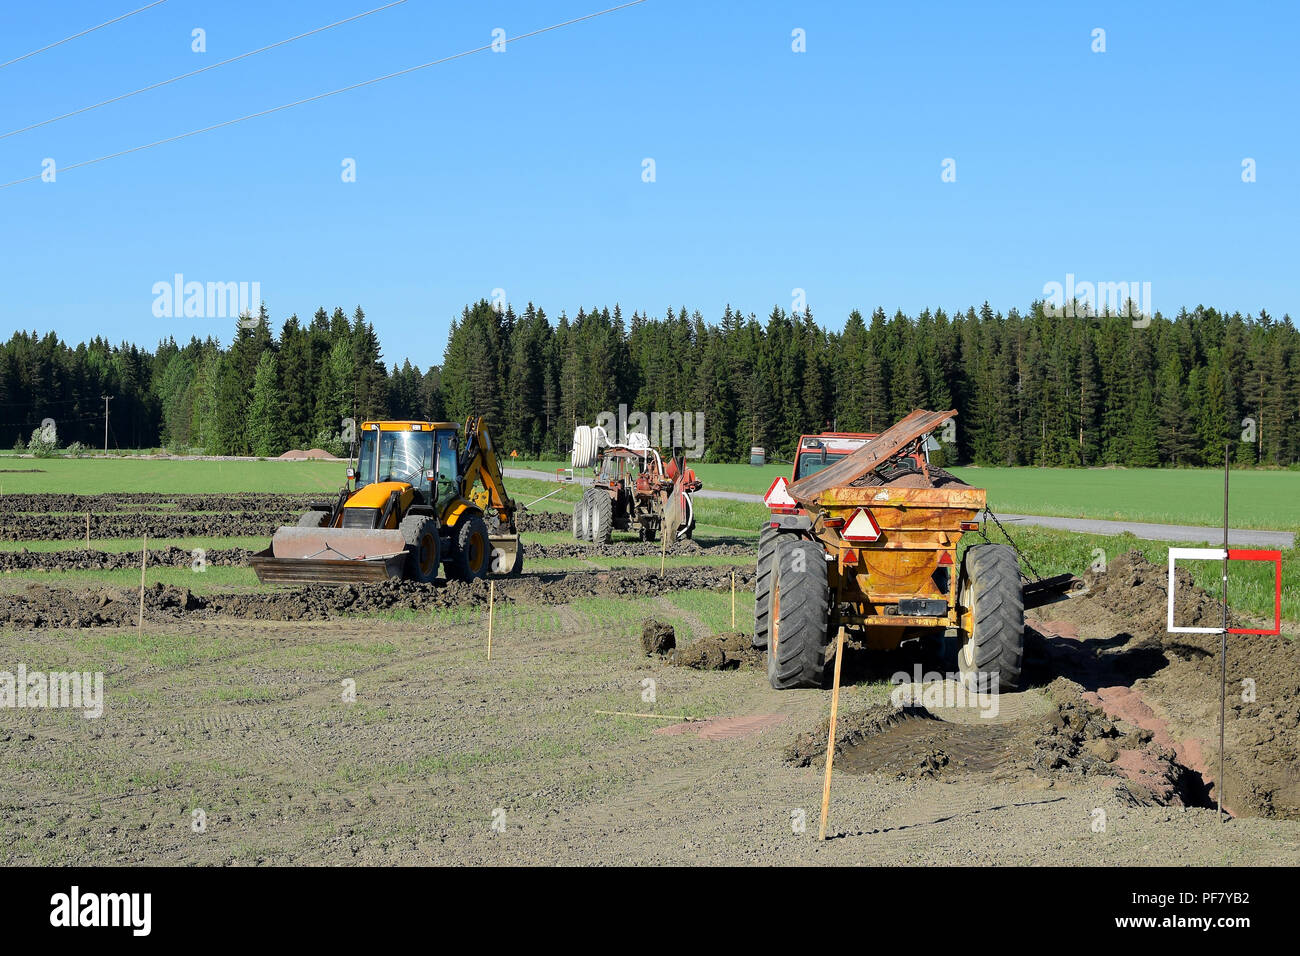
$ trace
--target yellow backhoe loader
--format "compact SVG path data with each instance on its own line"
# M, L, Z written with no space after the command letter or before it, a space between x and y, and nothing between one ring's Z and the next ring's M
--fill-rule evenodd
M262 583L357 583L399 577L429 583L441 575L448 579L471 580L493 574L515 575L522 569L522 550L515 522L516 504L508 497L491 436L481 418L471 418L465 426L463 444L458 440L461 429L456 423L416 421L363 422L356 466L347 468L347 481L334 503L317 504L300 517L297 527L281 527L274 533L270 547L250 557L249 562Z

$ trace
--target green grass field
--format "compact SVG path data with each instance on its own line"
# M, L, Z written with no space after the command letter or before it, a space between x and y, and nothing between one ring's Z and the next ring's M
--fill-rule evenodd
M967 483L987 489L989 505L995 512L1177 524L1216 526L1222 523L1223 472L1215 469L1077 469L959 467L950 470ZM1231 523L1233 527L1272 530L1300 529L1300 471L1238 470L1231 474ZM778 475L789 476L790 466L774 464L757 467L741 464L692 464L705 489L763 494ZM531 462L518 465L548 472L564 465L557 462Z
M0 456L0 495L14 493L53 493L96 494L112 492L152 493L303 493L337 490L343 483L347 462L306 460L300 461L261 460L251 461L177 460L126 458L54 458L40 459Z
M1222 473L1212 469L1091 469L957 468L952 470L967 482L988 489L990 506L997 512L1214 526L1222 521ZM313 461L188 461L127 458L33 459L5 456L0 459L0 494L43 492L93 494L117 491L209 493L267 492L305 493L337 490L343 482L344 463ZM1278 530L1300 529L1300 473L1293 471L1233 471L1231 521L1233 527ZM775 476L788 473L788 466L772 464L760 467L729 464L700 464L695 468L707 489L763 494ZM697 499L698 505L725 526L749 526L748 510L721 507L727 503ZM518 462L517 467L553 472L560 462ZM538 481L526 488L536 498L555 486ZM524 481L510 482L512 494L523 498Z

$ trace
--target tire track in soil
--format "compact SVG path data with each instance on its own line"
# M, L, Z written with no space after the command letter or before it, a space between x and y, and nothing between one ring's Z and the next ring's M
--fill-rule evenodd
M241 783L251 779L263 784L293 785L303 778L325 780L329 775L318 758L302 743L285 733L295 726L294 714L300 713L309 700L318 697L324 702L334 702L337 687L333 683L306 685L288 696L267 700L214 701L183 708L167 704L169 717L157 728L148 711L117 711L112 718L127 725L109 736L122 737L138 731L155 743L194 731L225 733L207 742L208 750L203 753L203 760L227 760L242 765ZM170 668L166 673L145 675L115 692L144 692L176 684L186 674L267 653L264 644L238 653ZM361 676L465 651L463 647L435 647L351 669L351 673ZM276 758L259 770L247 763L251 752L244 737L253 730L275 740L275 747L261 752ZM45 727L28 730L35 736L69 746L84 742L84 736L69 728ZM143 770L165 770L178 757L178 751L165 749L152 757ZM159 789L136 793L142 800L159 794ZM72 802L84 803L95 798L77 795ZM132 759L139 759L143 752L141 748L132 748ZM337 623L341 635L349 632L346 622ZM469 629L476 624L452 625ZM202 627L191 629L202 634Z
M334 746L321 753L320 744L308 735L300 735L318 745L313 749L284 733L302 721L295 720L313 697L332 704L337 691L333 684L307 686L288 698L219 702L220 711L214 714L212 703L171 711L163 727L150 733L152 740L166 739L196 731L224 734L204 743L203 760L230 761L241 766L241 774L233 784L238 787L254 782L264 787L295 787L304 777L320 781L320 787L333 793L336 798L324 812L335 813L338 806L356 807L359 800L371 801L374 780L350 785L333 777L324 767L342 755ZM383 659L372 664L348 669L352 675L373 677L388 671L404 674L433 659L463 654L476 646L484 622L470 622L442 626L442 638L450 631L468 632L467 642L448 646L427 645L411 653ZM275 759L250 763L248 743L244 737L252 731L275 740L274 747L261 752ZM146 768L166 768L178 757L176 750L164 747L151 755ZM131 726L118 737L133 730L150 731L147 715L136 712L125 718ZM586 643L584 635L563 635L562 644ZM221 659L226 662L266 651L264 647ZM560 647L525 655L525 659L548 657ZM154 680L129 684L129 690L148 689ZM159 675L157 679L171 683L181 671L175 670L169 675ZM81 739L50 733L44 736L71 742ZM159 790L136 793L142 800L158 795ZM213 661L194 664L190 669L212 666ZM377 785L390 792L395 785L381 782ZM421 792L418 784L412 784L406 793ZM571 622L575 616L567 612L562 617ZM507 624L527 623L522 618Z

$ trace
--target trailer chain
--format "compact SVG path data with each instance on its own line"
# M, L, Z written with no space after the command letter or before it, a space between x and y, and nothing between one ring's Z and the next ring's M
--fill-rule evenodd
M1017 545L993 512L987 505L984 510L986 515L992 519L994 523L1017 555L1034 576L1034 581L1042 581L1043 577ZM981 524L980 533L987 541L991 542Z

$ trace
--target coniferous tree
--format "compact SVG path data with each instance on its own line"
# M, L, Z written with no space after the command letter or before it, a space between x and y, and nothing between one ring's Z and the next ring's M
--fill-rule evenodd
M260 457L271 457L280 453L285 447L285 436L284 406L278 381L279 377L278 361L274 352L268 349L262 353L255 372L250 397L246 430L251 454Z

